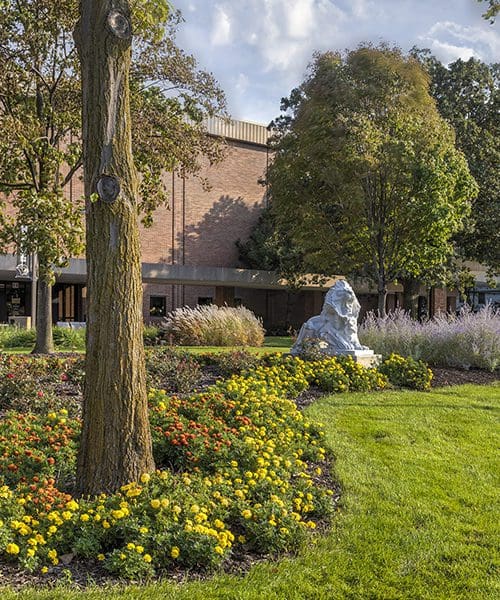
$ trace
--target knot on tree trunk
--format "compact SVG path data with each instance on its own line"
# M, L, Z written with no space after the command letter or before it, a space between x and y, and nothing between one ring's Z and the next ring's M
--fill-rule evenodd
M113 9L108 13L107 20L107 25L110 32L120 39L127 40L131 38L132 34L132 30L130 20L123 13L118 10Z

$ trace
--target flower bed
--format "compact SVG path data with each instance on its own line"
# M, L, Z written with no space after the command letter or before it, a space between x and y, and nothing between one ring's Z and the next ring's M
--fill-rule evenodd
M29 570L44 573L59 563L76 557L104 567L108 572L131 579L143 578L168 569L209 569L240 553L258 555L295 550L307 533L331 515L333 491L319 485L326 453L321 444L322 429L305 418L293 401L312 385L326 392L384 389L390 380L377 369L365 369L349 358L309 361L274 353L261 359L257 364L237 355L228 361L237 373L198 392L177 396L152 388L149 397L154 456L158 470L124 487L115 494L82 500L71 496L80 426L74 398L67 406L70 388L77 395L83 374L81 357L1 357L0 362L0 389L4 410L17 406L37 413L6 412L0 426L0 553L4 560L16 563ZM393 359L387 374L414 373L414 367L403 358ZM179 359L187 371L199 377L197 369L184 354ZM154 361L152 376L167 377L160 364ZM412 384L412 379L400 379L400 385ZM170 361L170 352L158 355Z
M107 570L123 577L136 578L151 575L156 571L176 567L204 569L220 564L237 547L258 554L289 550L297 547L307 530L315 528L319 520L327 518L332 509L331 492L315 485L319 467L310 466L325 459L325 451L321 446L321 430L305 419L292 402L284 397L282 388L291 391L298 382L283 366L258 372L222 381L205 392L182 399L157 390L150 391L150 409L157 473L143 475L141 482L125 486L118 493L93 499L76 499L69 496L80 426L78 419L70 418L66 410L35 415L9 413L4 417L0 434L1 477L0 486L0 552L5 560L15 561L29 570L47 571L59 562L61 556L74 555L102 563Z

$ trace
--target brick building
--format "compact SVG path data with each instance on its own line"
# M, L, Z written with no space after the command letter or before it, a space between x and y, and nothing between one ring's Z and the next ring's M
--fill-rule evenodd
M197 179L187 179L178 174L167 174L165 181L171 199L170 206L156 210L153 227L141 230L144 294L143 314L146 322L157 322L170 311L180 306L210 303L234 305L243 304L262 317L268 331L284 330L289 324L296 329L305 319L321 310L323 295L333 280L326 282L323 287L316 285L306 286L298 293L290 293L274 273L241 269L235 240L246 239L266 201L266 190L262 184L269 158L267 128L261 125L238 121L228 123L214 119L208 122L208 133L225 138L228 146L226 159L217 166L205 167L201 175L209 180L210 190L205 190ZM84 259L73 259L69 267L59 274L53 293L53 321L84 321L86 316L85 297L86 268ZM31 281L15 277L19 257L0 255L0 322L6 322L12 317L30 316L32 310ZM355 288L364 311L376 307L376 292L363 283L355 282ZM440 291L428 298L435 309L451 309L453 295ZM388 309L396 308L401 300L401 289L393 285L389 290ZM71 198L82 196L82 182L75 177L67 191Z

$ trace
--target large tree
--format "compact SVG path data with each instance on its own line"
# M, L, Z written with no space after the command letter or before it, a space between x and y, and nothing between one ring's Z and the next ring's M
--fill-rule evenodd
M78 0L2 0L0 15L0 192L10 194L10 211L0 222L1 243L4 250L37 252L40 269L37 339L36 350L45 353L52 349L51 289L55 270L81 251L81 227L78 209L67 198L66 189L82 164L79 65L72 34L78 15ZM175 32L181 20L180 13L171 10L165 20L165 1L141 0L134 3L134 28L133 63L130 80L131 108L135 125L132 136L133 149L139 173L140 208L146 223L150 223L152 213L159 204L169 202L161 180L161 173L181 168L187 175L198 175L201 166L200 155L213 162L222 156L222 145L214 138L207 135L203 123L204 116L224 113L224 96L211 74L198 69L195 59L178 48L175 43Z
M85 194L87 201L87 228L86 251L88 275L88 305L86 371L82 434L78 458L77 485L81 493L94 494L113 491L125 483L139 479L141 474L152 471L154 467L147 403L144 352L142 340L142 291L138 220L138 181L131 150L132 137L129 92L129 75L131 58L132 24L129 2L82 0L80 18L75 32L81 63Z
M79 98L78 87L73 80L76 64L69 34L74 21L76 2L59 3L51 0L34 1L2 2L0 14L0 153L0 192L9 195L10 212L3 210L0 219L0 248L17 250L21 254L36 252L38 256L37 336L34 352L52 352L51 288L54 281L54 268L65 265L70 256L78 255L82 250L82 227L77 208L64 197L62 190L67 180L65 176L75 165L75 148L68 137L79 125Z
M455 149L453 130L440 116L428 91L428 77L416 60L403 56L398 49L364 46L343 55L330 52L316 55L308 77L282 104L283 115L276 122L277 133L274 144L275 157L268 174L273 209L279 221L304 252L305 265L317 272L331 274L339 272L366 275L377 284L380 312L384 313L388 283L402 277L437 279L453 251L451 236L461 228L476 188L462 153Z
M498 166L500 162L500 122L498 116L500 108L500 64L488 65L474 58L464 61L460 59L445 66L430 54L429 50L417 50L412 50L428 71L431 77L431 93L436 101L439 112L455 128L457 145L465 154L471 172L479 186L479 194L472 204L471 227L457 238L457 243L464 258L476 260L488 266L493 273L500 272L500 184L498 176Z

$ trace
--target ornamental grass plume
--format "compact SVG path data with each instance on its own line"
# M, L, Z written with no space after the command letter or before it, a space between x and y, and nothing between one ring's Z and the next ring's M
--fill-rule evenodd
M237 345L246 346L261 346L264 340L264 329L261 320L254 315L250 310L244 307L234 307L210 305L204 305L193 308L187 307L179 308L171 312L161 326L167 336L172 336L175 343L184 345L231 346Z
M454 367L465 369L478 368L493 371L500 367L500 312L490 304L475 313L465 306L457 315L446 313L440 313L431 319L421 323L412 319L405 311L397 310L382 318L370 312L359 330L360 341L385 357L394 352L403 356L410 356L417 360L423 360L432 365Z

